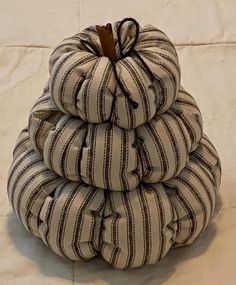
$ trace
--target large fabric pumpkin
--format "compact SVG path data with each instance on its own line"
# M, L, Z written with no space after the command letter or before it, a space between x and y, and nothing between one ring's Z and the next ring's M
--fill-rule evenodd
M221 178L221 166L217 151L203 130L201 113L195 100L180 84L180 67L175 47L164 33L152 25L147 25L141 28L135 20L129 18L112 24L116 61L104 55L98 30L95 26L91 26L79 33L62 41L51 54L49 61L50 76L41 96L35 103L30 112L28 124L20 133L13 152L13 161L9 170L8 185L8 197L16 214L27 230L40 239L57 254L74 261L85 261L99 254L114 267L122 269L156 263L162 259L171 248L191 244L204 230L213 214Z

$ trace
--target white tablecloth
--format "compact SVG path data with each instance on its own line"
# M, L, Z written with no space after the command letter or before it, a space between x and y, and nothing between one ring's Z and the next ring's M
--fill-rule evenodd
M171 0L150 1L132 0L107 1L83 0L40 0L2 1L0 3L0 161L0 285L18 284L51 285L57 284L130 285L178 284L185 285L209 285L213 284L236 285L236 245L236 173L235 169L236 159L235 149L236 145L236 2L232 0L198 0L194 1L184 0L175 1ZM124 271L114 269L102 260L97 258L85 263L72 263L57 256L45 247L42 242L29 234L14 215L7 198L6 190L7 174L12 158L12 151L19 132L27 124L29 111L35 101L41 94L48 76L48 58L53 48L58 42L92 24L105 24L128 16L136 18L142 24L150 23L165 31L177 47L182 71L182 85L194 96L202 111L204 126L204 130L217 148L222 162L223 174L219 200L215 215L208 227L193 245L173 250L158 264Z

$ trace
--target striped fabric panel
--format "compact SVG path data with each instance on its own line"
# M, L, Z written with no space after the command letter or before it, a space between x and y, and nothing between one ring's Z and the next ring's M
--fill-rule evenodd
M79 167L80 161L80 156L82 151L82 147L87 131L87 127L82 120L73 119L69 116L64 115L58 122L55 127L50 129L45 140L43 151L43 157L45 165L49 168L53 170L58 174L72 181L80 181Z
M28 147L30 143L30 139L28 133L28 128L26 127L20 132L17 138L16 143L13 150L13 161L17 159L16 158L24 152L28 150Z
M103 54L102 49L96 28L95 26L91 26L86 28L85 29L75 36L72 36L73 39L76 38L80 40L82 40L81 39L86 41L90 43L92 47L92 48L87 45L86 46L86 50L88 50L93 53L96 53L100 58ZM84 50L84 44L82 44ZM81 45L81 41L80 41L80 45Z
M25 141L23 146L25 151L16 156L9 173L8 195L14 210L27 230L44 241L44 243L58 254L73 260L84 260L95 256L100 249L99 234L100 236L100 226L105 202L103 190L81 183L76 183L65 180L46 167L41 159L30 145L29 141ZM26 137L27 132L25 128L19 136L17 143L21 141Z
M52 69L52 68L56 62L63 54L73 52L77 52L80 45L80 42L78 38L76 37L69 37L60 42L54 49L50 55L49 60L49 72L51 75Z
M82 120L73 118L53 109L54 104L50 96L45 96L45 101L38 100L32 109L29 120L29 130L30 138L33 147L42 157L46 166L54 171L61 176L73 181L81 181L79 170L82 147L87 131L87 126Z
M85 51L89 51L92 53L96 52L100 56L102 56L102 52L99 38L95 27L91 26L76 34L61 41L54 49L50 56L49 61L49 69L50 75L54 65L56 62L63 54L68 53L78 52L78 50ZM85 48L83 44L82 45L82 40L84 40L90 42L93 47L92 51L91 48Z
M201 114L192 96L182 89L171 109L161 115L155 115L153 119L147 123L133 130L128 130L122 129L110 123L96 124L87 124L81 120L71 116L64 115L60 111L56 111L56 108L49 94L38 100L32 109L29 121L29 132L33 148L41 154L47 167L53 170L58 174L73 181L80 181L82 175L82 180L91 185L102 188L119 191L124 190L132 190L142 181L149 183L155 183L167 180L178 175L185 165L188 159L189 154L201 138L202 130ZM138 148L135 144L139 136L143 141ZM121 166L117 172L117 165Z
M142 183L132 191L106 191L106 199L103 190L83 183L76 183L63 179L46 167L38 154L32 148L29 141L24 139L28 136L26 127L19 136L17 145L21 144L22 152L16 155L9 172L8 195L13 208L27 230L44 241L45 244L58 254L72 260L86 260L101 252L103 258L117 268L137 267L146 264L156 263L164 257L171 247L176 247L192 243L205 228L215 208L216 191L218 190L221 173L221 168L217 152L205 134L200 142L199 147L191 153L187 165L178 176L162 183L147 184ZM91 140L93 135L89 134Z
M71 116L64 115L59 111L54 110L55 106L51 98L45 95L44 100L40 99L37 101L31 111L29 122L29 128L30 138L33 147L42 157L46 166L54 171L61 176L73 181L80 181L82 176L83 181L94 186L114 190L129 190L133 189L138 185L142 178L142 167L138 150L136 144L136 138L133 130L128 131L111 125L110 123L96 124L87 124L81 120ZM119 170L116 169L119 164Z
M212 173L215 186L215 189L218 189L220 185L221 181L221 171L222 173L221 163L218 152L206 134L203 134L201 141L202 146L199 146L194 153L194 154L191 159L195 159L197 161L201 161L205 168Z
M168 197L161 183L153 185L141 185L136 189L130 192L108 192L106 207L104 213L104 230L102 233L102 245L101 254L105 260L117 268L125 269L131 267L137 267L146 264L152 264L157 262L164 257L172 245L173 239L175 235L176 228L174 218L174 213Z
M154 26L150 24L146 24L148 25L143 26L142 30L139 36L139 40L134 48L138 51L144 47L147 48L156 46L157 47L163 50L167 51L171 54L177 57L177 53L175 47L166 34L162 31Z
M43 103L36 103L31 114L29 122L29 132L33 148L38 151L44 160L45 165L63 177L73 181L80 181L82 176L83 181L93 186L115 190L130 190L135 188L141 180L142 176L142 167L136 144L136 138L133 130L129 131L113 126L109 123L98 124L85 124L82 120L66 115L61 116L61 112L51 112L52 99ZM116 170L119 164L119 171Z
M88 80L87 75L96 62L96 56L90 53L81 51L71 52L63 54L57 62L53 65L50 76L50 82L49 87L50 93L57 107L63 112L74 116L78 116L78 113L76 105L77 104L77 100L81 100L79 92L82 84Z
M80 184L72 182L67 182L62 188L58 196L53 197L49 197L40 214L40 218L39 231L46 245L50 247L55 253L71 260L86 260L95 256L100 250L100 246L99 237L102 217L104 206L104 194L103 190L84 184Z
M178 224L179 230L175 242L175 247L190 244L197 238L207 225L211 216L214 212L217 193L219 186L218 182L221 178L221 170L217 167L218 163L218 155L216 150L212 151L209 146L211 143L205 134L197 148L197 149L191 152L189 160L186 166L178 177L169 180L163 183L178 216ZM204 154L204 160L200 158L199 153ZM208 162L208 167L206 167L206 162Z
M101 124L89 124L85 144L82 151L81 168L81 176L83 181L91 185L110 190L118 191L134 189L140 182L142 175L141 163L139 159L137 146L135 143L135 135L134 131L130 131L124 130L109 123L105 123Z
M180 68L178 63L178 59L167 51L163 51L158 48L152 49L154 48L146 48L139 52L144 61L145 61L151 70L155 77L155 80L153 84L153 87L155 91L157 100L156 105L157 112L162 113L166 112L171 106L175 100L178 95L179 88L180 74Z
M28 124L30 140L35 151L43 157L43 149L46 137L48 133L51 128L55 127L56 124L64 114L57 109L51 97L48 89L45 89L42 96L38 98L38 99L33 106L30 111L29 119Z
M112 68L111 63L107 57L100 57L93 66L85 80L83 82L78 93L76 104L77 114L85 121L92 123L99 123L107 121L111 113L112 104L114 97L114 95L116 84L114 77Z
M122 268L137 267L142 265L155 263L165 256L170 247L177 247L190 244L197 238L207 225L215 207L216 192L218 189L214 179L215 175L222 175L215 170L216 161L212 162L212 172L207 169L202 161L196 159L195 155L204 148L205 155L208 151L206 142L210 141L204 136L198 148L190 154L190 158L186 166L176 178L173 178L163 183L149 184L142 184L134 190L129 192L108 192L106 207L104 213L104 229L101 237L103 241L101 252L103 258L117 268ZM211 154L208 154L205 159L211 161ZM218 156L215 151L214 156Z
M190 135L191 141L191 151L195 150L198 146L201 138L202 138L203 134L203 125L202 116L197 104L194 98L182 87L179 89L179 93L174 104L171 106L170 111L179 116L182 120L187 130Z
M52 111L56 112L61 113L56 106L53 101L50 94L49 89L49 85L47 85L44 89L42 94L36 101L30 111L30 115L35 114L35 113L43 116L44 115L45 115L45 111ZM49 115L47 114L46 114L47 117Z
M156 114L152 120L146 124L136 128L136 133L143 141L140 150L140 154L145 170L145 174L142 180L148 183L156 183L161 181L165 181L178 175L188 161L189 153L193 151L199 143L202 136L202 118L196 102L193 97L182 88L181 88L177 98L168 111L163 114Z
M117 85L112 69L111 64L107 57L97 56L95 50L101 56L101 47L99 38L97 33L95 27L91 26L84 30L84 31L62 41L55 49L50 58L50 78L49 89L53 100L58 108L63 112L74 116L78 116L85 121L91 123L100 123L105 122L108 118L112 117L112 123L124 129L132 129L147 122L153 117L157 110L164 112L169 108L174 101L178 92L180 77L180 73L177 53L167 36L159 30L151 26L146 27L140 31L140 37L137 43L136 48L140 55L149 67L155 76L155 81L151 83L146 71L138 58L134 55L121 60L117 61L115 67L125 88L132 96L135 101L139 104L137 109L133 109L120 89ZM122 29L122 45L125 47L124 52L129 47L132 42L132 37L127 36L131 29L136 28L127 22ZM91 51L91 47L87 49L81 44L81 40L86 40L90 43L95 51ZM119 54L116 31L114 31L117 55ZM113 104L114 99L114 109L112 108Z
M121 89L117 88L115 97L116 97L115 109L114 111L115 115L110 122L122 128L127 129L132 129L150 120L155 115L156 111L156 95L153 88L152 83L148 77L145 71L139 66L134 58L128 57L124 59L117 62L116 67L117 71L119 71L119 77L125 88L129 94L132 94L132 99L139 104L139 107L135 110L131 108L127 102L126 98L122 95L120 90Z
M8 181L7 188L9 200L16 214L27 230L37 236L39 236L37 225L37 220L40 209L42 206L46 197L52 192L57 185L63 181L63 178L46 168L43 162L39 156L32 148L29 139L29 134L26 127L19 135L16 145L21 144L21 152L16 152L8 174Z
M180 70L177 53L175 48L167 36L163 32L151 25L146 25L143 29L144 32L140 34L140 39L136 46L136 49L140 54L149 66L156 77L156 81L153 85L154 90L157 95L157 111L159 114L167 111L170 107L178 95L178 91L180 78ZM172 84L172 90L170 89Z
M191 143L189 135L183 123L179 117L167 112L161 116L157 116L148 123L137 128L136 132L143 140L140 149L140 157L141 155L145 171L142 181L149 183L156 183L161 181L165 181L173 177L177 176L184 167L188 159L191 146Z

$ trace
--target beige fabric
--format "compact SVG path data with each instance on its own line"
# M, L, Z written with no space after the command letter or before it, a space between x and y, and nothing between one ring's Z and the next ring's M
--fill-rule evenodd
M141 63L135 56L120 60L117 64L121 70L119 76L134 99L140 104L134 112L123 94L116 94L117 87L112 69L108 60L81 49L81 38L85 37L98 50L100 48L94 28L90 27L83 32L65 40L51 54L49 63L50 77L41 96L31 109L28 126L20 133L14 151L13 162L9 171L8 186L8 196L14 210L26 229L39 238L56 253L72 260L86 260L100 253L104 259L117 268L135 267L160 261L172 247L177 247L192 243L206 227L214 211L217 191L221 180L221 166L217 151L203 131L201 114L194 98L179 85L180 76L176 51L165 34L149 24L142 29L137 44L137 51L141 54L148 53L143 58L155 76L155 81L151 83ZM127 47L131 40L126 33L129 26L125 26L122 31L122 44ZM115 34L118 23L113 24ZM115 100L114 108L110 101ZM106 120L111 116L111 122Z
M140 106L135 110L131 109L116 82L112 65L108 58L104 57L99 57L85 49L82 45L82 40L89 40L100 55L102 55L101 48L98 35L94 27L89 27L82 32L62 41L55 49L51 55L49 64L50 74L49 91L58 109L65 113L80 117L85 121L91 123L99 123L109 120L112 111L111 122L119 127L127 129L132 129L152 119L158 109L158 114L165 112L171 105L175 99L178 93L180 74L178 59L175 48L166 35L161 31L151 25L146 25L140 32L139 39L135 46L135 49L145 61L151 69L156 78L155 83L151 82L137 57L133 56L128 56L121 60L117 61L115 66L120 79L128 92ZM122 34L121 41L124 53L128 50L134 38L129 35L131 29L135 32L135 27L129 23L125 23L122 27ZM114 37L117 56L119 58L119 53L116 33L118 23L113 24ZM116 99L113 113L112 107L113 97L117 98Z

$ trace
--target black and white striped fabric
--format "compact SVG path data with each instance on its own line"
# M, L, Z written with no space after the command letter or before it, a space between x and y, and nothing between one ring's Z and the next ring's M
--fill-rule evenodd
M135 56L128 56L121 60L117 61L116 66L117 73L125 88L139 105L137 109L133 110L118 86L114 76L111 61L106 57L102 56L98 57L92 53L85 50L81 43L82 40L86 40L91 43L98 54L102 55L99 39L95 27L90 27L78 34L61 42L51 55L49 64L50 74L50 79L49 88L52 98L59 110L69 115L79 117L83 120L90 123L101 123L106 121L111 117L111 122L117 126L126 129L132 129L143 124L153 118L157 112L160 114L165 112L172 104L177 96L180 82L180 69L175 48L166 35L161 31L151 25L146 25L141 31L135 49L148 65L156 79L154 83L150 81L146 71ZM126 23L122 27L122 43L125 48L124 51L129 47L133 40L130 30L132 31L132 24ZM115 41L118 22L113 25L114 34L115 36ZM112 103L115 96L115 107L112 109ZM116 45L118 54L118 45Z
M98 36L94 26L89 27L82 32L61 42L51 55L49 63L50 77L42 93L30 111L28 125L19 134L13 153L13 161L9 170L8 183L8 194L9 200L16 214L27 230L40 239L57 254L74 261L85 261L99 254L114 267L122 269L156 263L162 259L171 248L191 244L206 227L214 211L217 194L221 180L221 165L217 151L203 130L201 113L194 98L180 85L180 71L177 54L173 45L164 33L151 25L147 25L142 28L135 49L143 59L155 76L155 82L151 82L145 69L135 55L122 59L116 63L117 72L126 89L138 104L138 109L133 109L117 85L109 59L103 56ZM122 29L122 44L126 50L132 41L132 23L126 23ZM84 38L94 47L90 52L80 43ZM114 37L116 42L118 21L113 26ZM115 52L119 55L118 45ZM94 54L93 49L100 55Z

